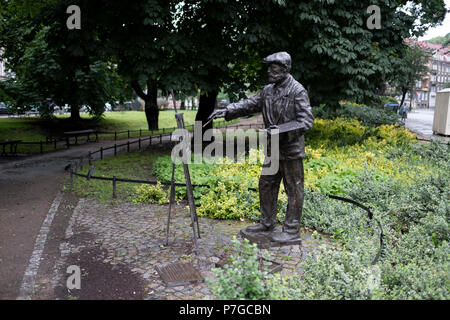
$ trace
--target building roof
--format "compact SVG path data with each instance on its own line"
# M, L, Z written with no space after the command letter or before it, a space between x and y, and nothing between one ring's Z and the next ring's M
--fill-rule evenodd
M418 44L421 48L433 50L434 58L441 61L450 62L450 47L446 47L440 44L432 43L430 43L426 41L419 41L416 39L405 39L406 44L414 44L412 43Z

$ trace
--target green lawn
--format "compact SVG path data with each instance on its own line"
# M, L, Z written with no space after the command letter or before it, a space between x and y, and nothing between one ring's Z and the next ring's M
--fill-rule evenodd
M88 129L92 128L103 131L119 131L147 129L147 123L144 111L125 111L121 112L106 112L103 119L96 121L87 114L81 114L82 121L72 122L68 119L68 115L59 116L53 120L47 121L36 118L0 118L0 140L16 139L20 139L24 141L36 141L45 140L45 136L61 136L64 131ZM159 118L159 129L176 127L174 111L168 110L166 111L160 111ZM185 110L184 113L185 124L188 126L194 123L195 117L197 111L193 110ZM140 133L135 133L134 136L138 135ZM121 135L122 138L127 136Z

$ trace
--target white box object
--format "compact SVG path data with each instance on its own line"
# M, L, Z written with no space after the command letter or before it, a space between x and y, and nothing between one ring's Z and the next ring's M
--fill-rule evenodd
M437 92L435 109L434 114L433 125L432 129L435 134L450 135L450 88L448 88Z

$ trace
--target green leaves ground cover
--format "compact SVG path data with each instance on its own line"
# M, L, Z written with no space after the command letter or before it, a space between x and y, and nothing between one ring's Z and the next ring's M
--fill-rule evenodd
M307 137L307 157L305 161L305 181L306 189L302 223L304 227L326 233L334 240L332 246L322 247L316 255L305 260L301 266L302 277L279 278L276 294L266 293L245 298L272 299L448 299L450 295L450 284L448 274L450 267L449 244L450 196L450 147L435 142L427 146L416 144L413 136L403 128L394 125L368 126L357 121L338 118L334 120L316 120L315 126ZM225 163L213 169L209 166L206 174L202 175L202 182L214 184L212 190L208 190L197 202L199 214L222 219L259 219L259 206L257 193L247 188L257 186L260 167L248 163L240 164ZM350 204L331 199L310 190L344 196L373 207L374 217L381 222L384 232L384 251L376 265L370 265L379 248L379 230L375 221L369 220L365 211ZM286 196L282 190L279 197L279 220L283 220L286 206ZM230 279L225 277L218 285L224 285L229 293L236 293L236 288L230 288ZM273 279L261 278L264 289L273 285ZM230 298L219 288L215 288L222 298Z

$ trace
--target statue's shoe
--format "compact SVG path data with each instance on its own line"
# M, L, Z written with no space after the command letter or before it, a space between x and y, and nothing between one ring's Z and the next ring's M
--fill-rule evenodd
M251 233L258 232L270 232L274 230L275 229L275 225L269 226L271 227L266 227L266 226L260 223L257 224L252 226L247 227L245 230L247 232L253 232Z
M301 242L301 237L300 232L294 233L281 232L277 232L272 235L272 241L278 242L281 243L294 243Z

